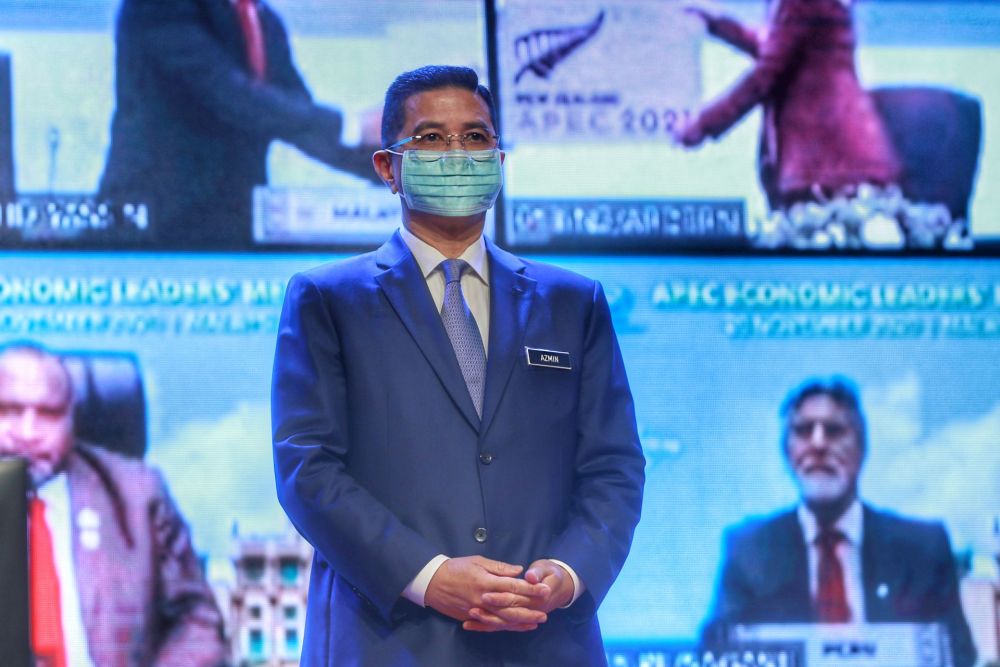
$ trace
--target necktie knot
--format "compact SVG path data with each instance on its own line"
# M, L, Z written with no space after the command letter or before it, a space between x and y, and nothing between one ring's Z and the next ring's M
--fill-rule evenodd
M834 528L825 528L820 531L815 540L816 544L821 550L828 551L834 551L840 543L847 541L847 537L841 530Z
M466 261L459 259L446 259L439 264L444 274L446 285L460 280L462 275L469 266Z

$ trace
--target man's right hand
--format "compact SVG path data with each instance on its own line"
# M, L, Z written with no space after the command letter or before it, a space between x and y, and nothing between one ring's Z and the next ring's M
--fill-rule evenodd
M543 596L548 593L548 586L540 583L532 584L520 578L523 567L489 559L479 556L470 556L450 559L441 565L432 578L425 593L425 604L443 614L463 622L474 621L469 610L475 608L481 609L485 606L482 599L483 594L492 592L509 593L530 598ZM547 615L540 611L522 607L509 607L497 613L475 619L477 629L492 631L504 630L523 631L533 630L547 619Z
M675 143L687 148L692 148L703 142L706 138L706 134L703 126L701 125L698 114L691 115L690 112L685 111L682 115L678 117L674 125L671 129L672 137Z
M683 11L688 14L698 17L704 23L707 28L711 29L714 23L718 21L721 15L717 7L714 3L706 2L692 2L685 3L683 7Z

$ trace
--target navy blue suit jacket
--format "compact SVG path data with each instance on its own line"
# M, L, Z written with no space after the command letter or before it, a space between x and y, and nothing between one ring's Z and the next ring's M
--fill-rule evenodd
M303 665L424 665L438 667L481 665L604 665L605 659L595 612L624 563L640 510L644 461L637 435L632 400L604 293L597 282L554 267L519 259L487 242L490 271L490 332L483 416L478 418L453 350L416 261L397 234L378 251L295 275L288 288L279 329L271 403L278 497L297 529L317 548L310 587ZM400 598L405 585L436 555L480 555L526 566L538 558L556 558L569 564L586 584L586 593L567 610L557 610L536 632L487 634L463 631L459 622ZM528 366L524 347L569 352L572 370Z
M976 654L968 625L962 611L955 563L946 531L940 523L909 519L864 505L863 510L863 528L861 562L866 622L941 622L949 632L955 667L972 667ZM702 634L708 643L721 642L729 624L813 622L816 616L809 588L807 547L795 509L761 519L753 519L731 528L726 532L724 561L720 572L712 614Z

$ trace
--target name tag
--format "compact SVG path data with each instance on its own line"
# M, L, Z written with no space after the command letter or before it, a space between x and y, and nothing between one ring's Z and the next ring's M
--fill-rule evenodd
M564 352L525 347L528 365L542 367L566 370L572 370L571 358L569 352Z

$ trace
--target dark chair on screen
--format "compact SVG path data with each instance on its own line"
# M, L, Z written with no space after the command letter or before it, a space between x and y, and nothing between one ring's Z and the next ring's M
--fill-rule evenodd
M147 450L147 419L143 384L136 356L126 353L89 353L64 354L64 361L72 379L76 401L74 416L77 438L122 454L142 459Z
M968 220L970 204L982 141L982 111L979 99L954 90L932 87L885 87L871 90L870 94L885 123L903 168L900 185L904 195L912 202L944 203L954 220Z
M11 70L11 59L9 54L0 52L0 203L13 200L15 196L14 164L13 155L13 104Z

